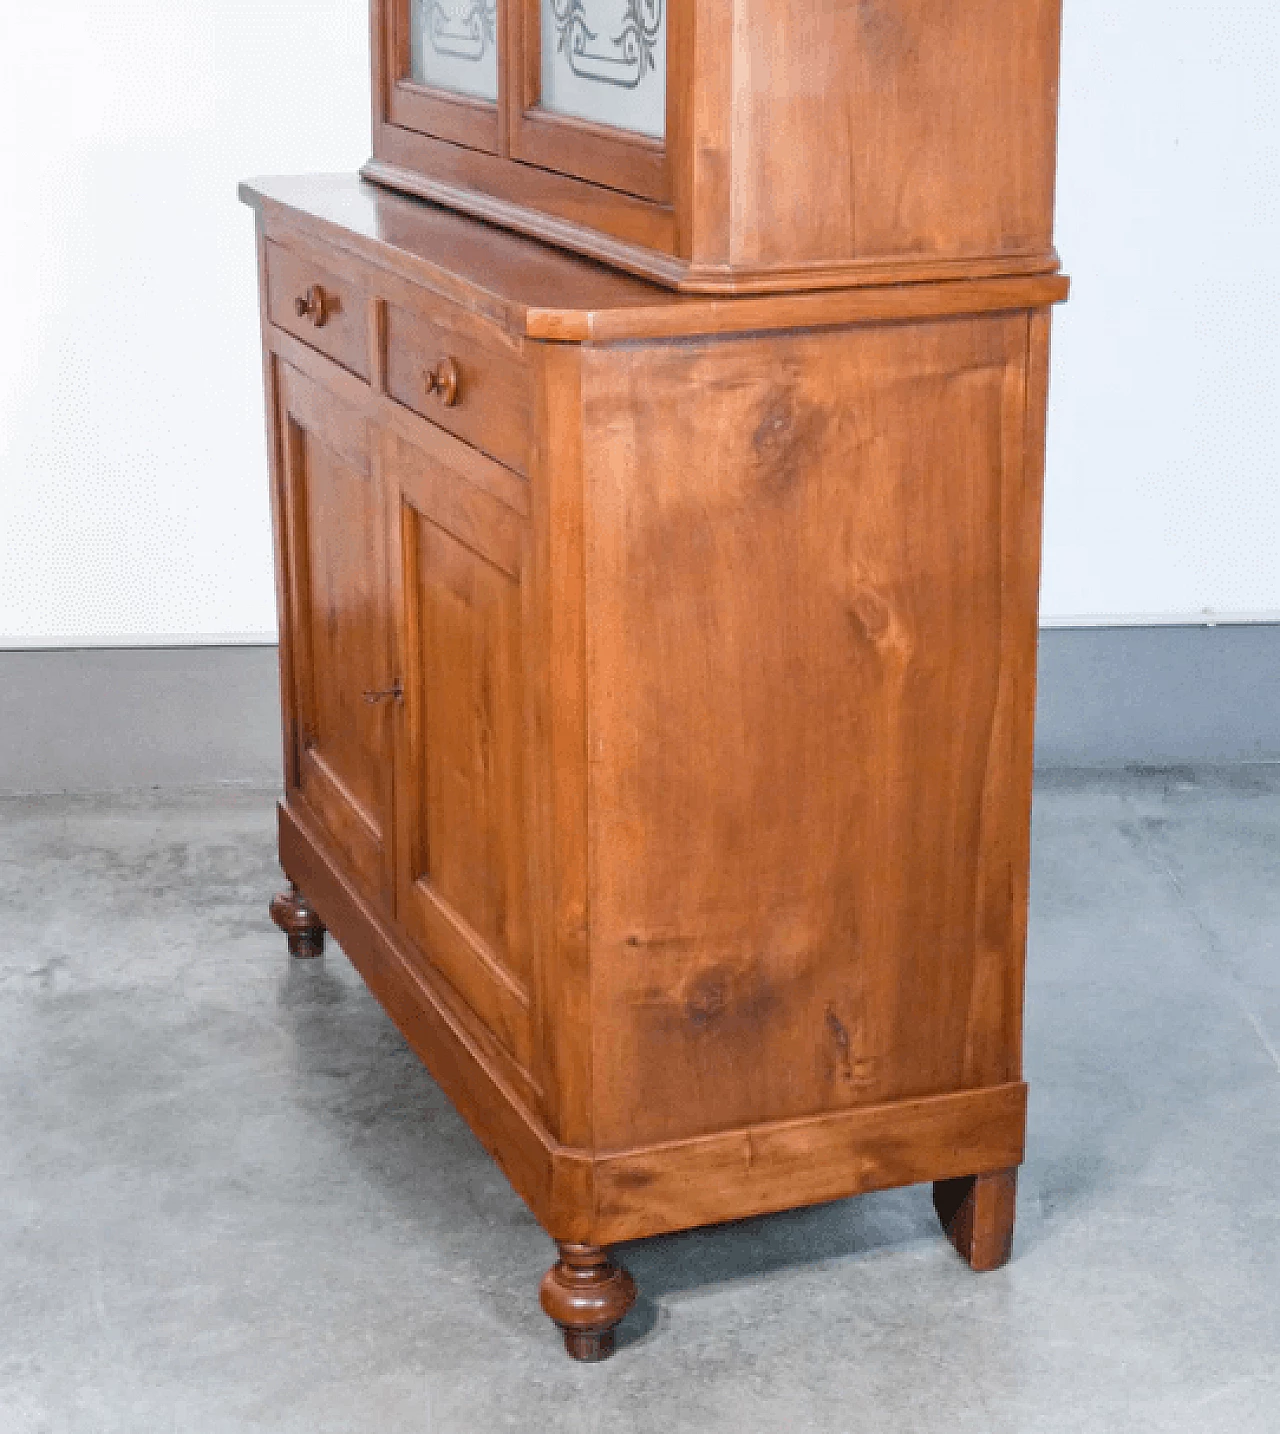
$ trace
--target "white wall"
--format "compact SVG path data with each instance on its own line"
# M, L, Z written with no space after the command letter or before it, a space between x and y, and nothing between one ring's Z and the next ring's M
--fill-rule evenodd
M369 154L368 29L364 0L0 0L0 646L103 639L272 634L275 625L251 212L236 197L237 180L256 173L357 168Z
M1046 619L1215 613L1280 615L1280 55L1280 2L1263 0L1065 0L1057 243L1075 283L1072 300L1058 313L1053 376L1042 610Z
M41 7L0 0L0 606L0 645L270 635L274 624L250 213L235 202L235 181L253 173L356 168L368 151L366 6L359 0L74 0ZM1058 242L1077 287L1056 331L1043 599L1046 621L1280 614L1280 310L1277 152L1280 7L1275 0L1066 0Z

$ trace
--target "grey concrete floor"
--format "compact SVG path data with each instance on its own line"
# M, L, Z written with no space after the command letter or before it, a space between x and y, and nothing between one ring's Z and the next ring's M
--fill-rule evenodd
M271 793L228 791L106 798L24 798L0 802L0 1434L366 1434L520 1431L891 1431L895 1434L1064 1434L1068 1431L1277 1434L1280 1406L1280 768L1044 777L1038 787L1027 1031L1031 1124L1013 1264L997 1274L973 1276L942 1241L924 1187L632 1245L623 1252L643 1291L614 1361L589 1368L566 1361L535 1296L552 1247L339 954L291 966L264 910L276 883Z

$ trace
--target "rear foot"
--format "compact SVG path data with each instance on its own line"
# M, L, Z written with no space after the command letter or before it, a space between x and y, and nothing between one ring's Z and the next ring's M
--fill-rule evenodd
M286 933L290 955L299 958L315 958L323 953L325 929L317 914L309 905L297 886L290 882L290 891L278 895L271 901L270 912L273 921Z
M986 1272L1003 1266L1010 1257L1015 1223L1017 1168L1012 1168L994 1173L935 1182L933 1189L934 1204L946 1234L959 1253L975 1271Z

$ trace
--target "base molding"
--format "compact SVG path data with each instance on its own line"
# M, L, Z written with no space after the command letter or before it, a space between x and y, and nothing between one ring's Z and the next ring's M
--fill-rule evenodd
M597 1246L839 1199L874 1190L1005 1170L1023 1159L1027 1090L1021 1083L862 1107L727 1131L624 1151L594 1152L561 1145L513 1091L457 1021L429 975L406 954L393 930L366 904L310 822L283 804L279 809L280 860L289 879L297 885L429 1071L550 1235L559 1241Z
M1055 248L1021 254L943 259L854 259L789 266L712 265L700 263L623 239L541 208L517 202L459 182L435 178L375 157L360 168L361 177L391 190L430 200L499 226L601 262L683 293L724 296L835 289L865 285L900 284L1054 274L1061 268ZM666 206L646 205L656 215L670 216Z
M1018 1166L1024 1155L1027 1086L1017 1083L870 1106L735 1130L616 1154L600 1154L594 1161L595 1207L592 1239L607 1244L834 1200L872 1191L983 1174Z

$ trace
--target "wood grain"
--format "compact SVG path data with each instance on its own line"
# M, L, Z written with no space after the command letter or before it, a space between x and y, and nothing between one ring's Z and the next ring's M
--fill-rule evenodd
M288 891L276 895L270 904L269 913L273 921L286 935L290 955L300 959L314 959L323 955L325 929L318 916L295 885L291 884Z
M606 1147L1006 1081L1007 1008L970 1000L977 972L1002 981L1021 967L1021 888L1007 880L1012 851L1004 822L1025 820L1025 792L999 806L1014 753L1029 750L1030 709L1001 697L1034 650L1034 592L1006 552L1004 494L1023 485L1027 319L999 316L768 338L585 351L591 886L595 1052L595 1141ZM966 1049L983 1046L987 1063L966 1071Z
M561 1184L574 1193L582 1190L581 1161L572 1153L562 1156L540 1120L459 1011L456 996L433 967L416 959L402 932L370 902L321 828L304 808L284 804L278 809L280 862L289 878L305 891L330 932L424 1064L516 1190L554 1238L585 1238L586 1219L556 1201Z
M734 219L728 252L702 258L752 267L836 259L958 259L1043 257L1051 252L1060 0L967 0L961 4L924 0L880 0L798 7L776 0L751 0L735 8L734 83L728 134Z
M533 549L529 711L531 727L544 736L531 752L539 888L550 897L540 908L544 926L544 950L555 955L541 965L540 1009L548 1093L547 1116L556 1137L568 1146L592 1147L592 1000L587 867L588 749L585 632L583 449L581 351L576 345L546 345L539 371L535 484L538 497L532 516Z
M1001 1170L1022 1161L1027 1090L1018 1085L853 1110L619 1152L594 1152L559 1144L458 1018L447 988L431 970L414 962L386 918L372 909L342 869L341 860L306 813L280 807L280 863L299 886L408 1041L549 1234L555 1239L603 1245L942 1177L971 1180L958 1171Z
M506 123L501 99L506 76L499 72L499 101L493 102L464 94L430 88L414 81L411 74L409 6L412 0L370 0L371 92L375 98L375 124L380 120L407 130L436 135L455 143L494 154L506 153Z
M605 1244L854 1195L916 1183L956 1170L999 1169L1022 1162L1026 1099L1025 1086L1012 1085L856 1109L793 1122L753 1126L712 1136L597 1158L595 1165L596 1206L591 1239Z

